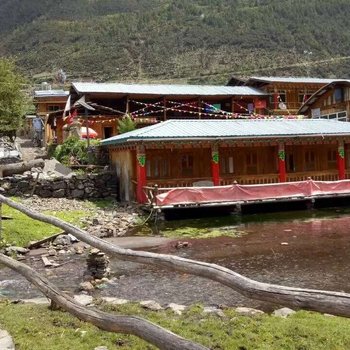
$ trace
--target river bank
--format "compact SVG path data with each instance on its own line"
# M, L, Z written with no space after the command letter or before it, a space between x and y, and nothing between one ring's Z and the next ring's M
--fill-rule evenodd
M134 236L138 232L132 231L133 237L107 238L117 244L121 244L125 247L175 255L219 264L258 281L298 287L350 292L350 288L343 276L348 274L350 241L348 229L350 221L347 211L334 210L325 212L295 213L289 217L285 214L281 215L252 217L251 220L232 218L225 219L219 218L171 223L162 223L157 232L160 237ZM134 263L120 261L112 259L110 264L111 275L108 281L92 292L96 296L107 296L133 300L153 299L161 303L175 303L187 305L200 302L207 306L223 304L230 306L248 306L270 311L277 306L246 299L237 293L217 283L197 277ZM39 256L30 255L26 261L29 265L42 272L62 289L76 292L79 285L84 279L86 268L86 254L69 254L56 255L55 262L60 266L45 268ZM24 298L30 298L39 296L38 292L16 274L6 269L0 269L0 293L6 296ZM207 234L210 227L211 232L222 232L220 237L191 239L186 235L169 238L162 237L164 231L189 232L197 226L196 230ZM140 229L139 233L148 234L144 229Z

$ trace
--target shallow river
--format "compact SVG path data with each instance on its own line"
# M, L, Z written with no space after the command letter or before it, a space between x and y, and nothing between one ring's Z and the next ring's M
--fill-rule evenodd
M252 215L239 217L212 218L161 223L156 232L160 233L174 229L181 229L185 232L202 230L207 233L220 231L228 236L233 232L238 233L240 237L223 237L202 239L180 239L190 243L189 248L175 249L177 240L149 250L156 252L174 254L185 257L220 264L246 276L260 281L293 286L350 292L350 208L337 208L333 209L296 212ZM217 283L197 277L143 265L112 260L111 265L113 273L112 283L106 285L95 293L106 296L114 296L134 300L152 299L164 303L172 302L186 304L201 302L207 305L215 305L220 304L259 307L266 310L271 309L271 305L246 299L230 289ZM27 262L44 273L52 281L64 290L75 291L82 278L85 268L85 261L83 256L59 257L65 264L59 268L43 270L40 257L31 257ZM40 296L39 292L20 277L8 269L0 267L0 295L18 298L28 298Z

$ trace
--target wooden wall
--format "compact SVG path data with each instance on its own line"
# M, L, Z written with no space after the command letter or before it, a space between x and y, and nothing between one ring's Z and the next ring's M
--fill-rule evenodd
M135 151L129 150L123 150L121 151L114 151L110 152L110 159L112 166L112 170L116 170L118 180L119 188L119 196L121 201L130 201L135 200L135 187L133 181L136 177L136 158Z

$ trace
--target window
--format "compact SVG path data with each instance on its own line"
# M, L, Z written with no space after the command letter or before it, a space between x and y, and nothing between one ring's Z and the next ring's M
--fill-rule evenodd
M221 174L233 174L234 172L234 165L233 156L227 156L223 155L220 160L220 170Z
M303 90L299 91L298 96L298 101L301 105L302 104L308 100L312 95L315 92L313 91L301 91Z
M347 112L345 111L341 111L343 112L338 112L334 113L327 115L329 114L321 115L321 117L319 118L326 119L335 119L341 121L347 121Z
M258 152L254 151L249 153L246 155L246 160L247 174L257 174L257 153Z
M330 169L336 169L337 167L337 151L335 150L329 149L327 153L327 157L328 167Z
M47 110L48 112L52 112L56 111L60 109L60 106L56 105L48 105Z
M278 93L278 102L281 102L286 103L287 101L286 95L286 91L284 90L279 90Z
M181 172L182 176L187 177L193 176L193 165L194 163L192 154L185 154L181 156Z
M333 99L334 103L336 103L343 102L344 100L344 92L343 88L336 88L334 91L333 95Z
M158 157L154 157L150 159L146 159L146 176L149 178L165 178L170 176L170 173L169 160L159 156Z
M287 172L295 172L296 170L294 158L294 154L292 153L287 153L286 156L286 168Z
M313 150L309 150L305 152L305 171L311 171L315 170L315 154Z

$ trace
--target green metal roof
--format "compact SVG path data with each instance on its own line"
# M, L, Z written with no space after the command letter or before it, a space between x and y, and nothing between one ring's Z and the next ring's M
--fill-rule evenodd
M125 144L137 141L176 140L205 140L235 139L277 137L288 138L293 137L322 136L350 136L350 123L333 120L315 119L291 120L286 119L266 120L257 119L255 120L170 120L115 136L101 141L102 145L110 145Z

